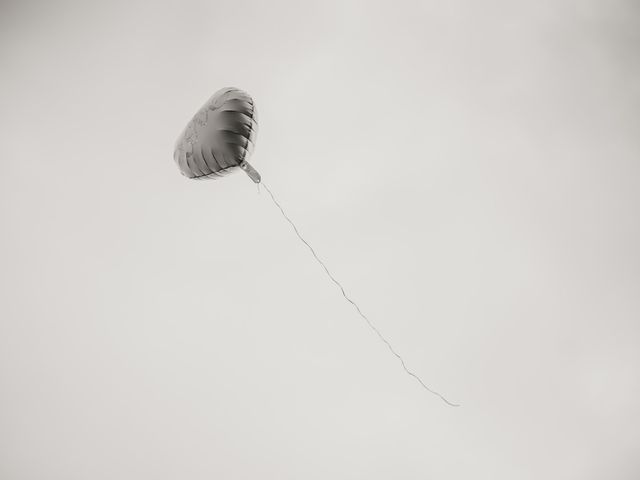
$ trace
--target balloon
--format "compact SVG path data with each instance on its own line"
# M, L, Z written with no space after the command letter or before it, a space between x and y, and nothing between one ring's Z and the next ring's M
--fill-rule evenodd
M247 162L254 148L258 126L254 102L250 95L240 89L229 87L217 91L194 116L177 140L174 152L174 159L183 175L191 179L215 179L241 169L245 171L255 183L260 183L260 174Z
M194 116L176 142L174 158L184 176L193 179L219 178L239 169L243 169L256 184L261 184L261 176L248 162L254 146L258 127L253 99L245 92L236 88L227 88L217 91ZM294 223L288 216L267 185L263 184L264 188L285 219L292 227L301 242L307 246L317 262L321 265L330 279L340 290L345 300L353 306L369 327L399 360L405 372L419 382L424 389L439 397L450 406L459 406L448 400L442 395L425 384L420 377L407 368L404 360L370 319L363 314L360 308L346 293L341 283L335 278L310 245L302 236Z

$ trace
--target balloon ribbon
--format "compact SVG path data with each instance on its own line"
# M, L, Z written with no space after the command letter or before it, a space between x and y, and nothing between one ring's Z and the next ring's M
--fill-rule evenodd
M312 246L303 238L295 224L288 216L269 188L264 182L260 182L269 194L273 202L278 208L286 220L292 227L297 236L308 248L315 259L323 268L327 275L340 290L344 298L354 307L361 318L365 320L369 327L388 348L393 355L399 360L405 372L416 380L425 390L438 397L449 406L457 407L460 405L450 401L441 394L426 385L418 375L408 369L404 360L397 352L388 340L382 334L372 321L362 312L360 308L346 293L343 287L340 283L332 274L324 263L318 256Z

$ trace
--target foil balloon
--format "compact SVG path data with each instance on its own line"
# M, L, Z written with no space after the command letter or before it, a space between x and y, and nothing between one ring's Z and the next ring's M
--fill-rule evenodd
M174 159L183 175L191 179L213 179L224 176L240 169L246 172L255 183L264 187L273 202L299 239L309 250L315 259L322 267L329 278L338 288L345 300L354 307L358 314L398 360L406 373L417 381L425 390L437 396L450 406L459 406L425 384L419 376L407 368L404 360L387 339L367 316L366 317L356 302L349 297L341 283L337 280L302 235L267 185L261 181L261 176L248 162L255 144L258 126L254 101L247 93L236 88L224 88L215 93L193 117L177 140L174 152Z
M174 151L174 159L183 175L191 179L214 179L222 177L240 169L246 172L255 183L260 183L261 179L260 175L248 162L255 144L258 126L255 105L251 96L240 89L229 87L217 91L196 113L177 140Z

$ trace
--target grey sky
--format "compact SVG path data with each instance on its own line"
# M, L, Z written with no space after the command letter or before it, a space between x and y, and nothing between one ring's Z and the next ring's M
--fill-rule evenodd
M282 1L78 2L2 2L0 9L0 156L3 166L0 178L0 477L8 479L392 479L637 479L640 474L640 7L633 1L337 1ZM243 173L213 182L187 182L172 162L173 144L188 120L215 90L236 85L255 96L261 128L252 162L304 234L353 297L427 383L463 406L454 410L419 388L342 298L263 193Z

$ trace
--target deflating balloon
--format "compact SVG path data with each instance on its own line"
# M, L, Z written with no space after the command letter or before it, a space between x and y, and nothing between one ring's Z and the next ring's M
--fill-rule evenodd
M255 183L261 183L261 177L248 161L254 146L258 127L253 99L247 93L235 88L226 88L216 92L194 116L178 139L175 147L174 158L184 176L194 179L218 178L240 169L244 170ZM348 296L340 282L335 278L310 245L302 236L294 223L287 215L269 188L263 184L274 203L291 226L301 242L305 244L331 280L340 290L345 300L353 306L361 317L400 362L405 372L419 382L422 387L452 406L458 406L425 384L420 377L407 368L404 360L370 319L363 314L359 306Z
M255 183L260 183L260 174L247 162L254 148L258 128L256 111L253 99L245 92L236 88L231 87L218 90L195 115L177 140L174 152L174 159L183 175L192 179L215 179L241 169L245 171Z

